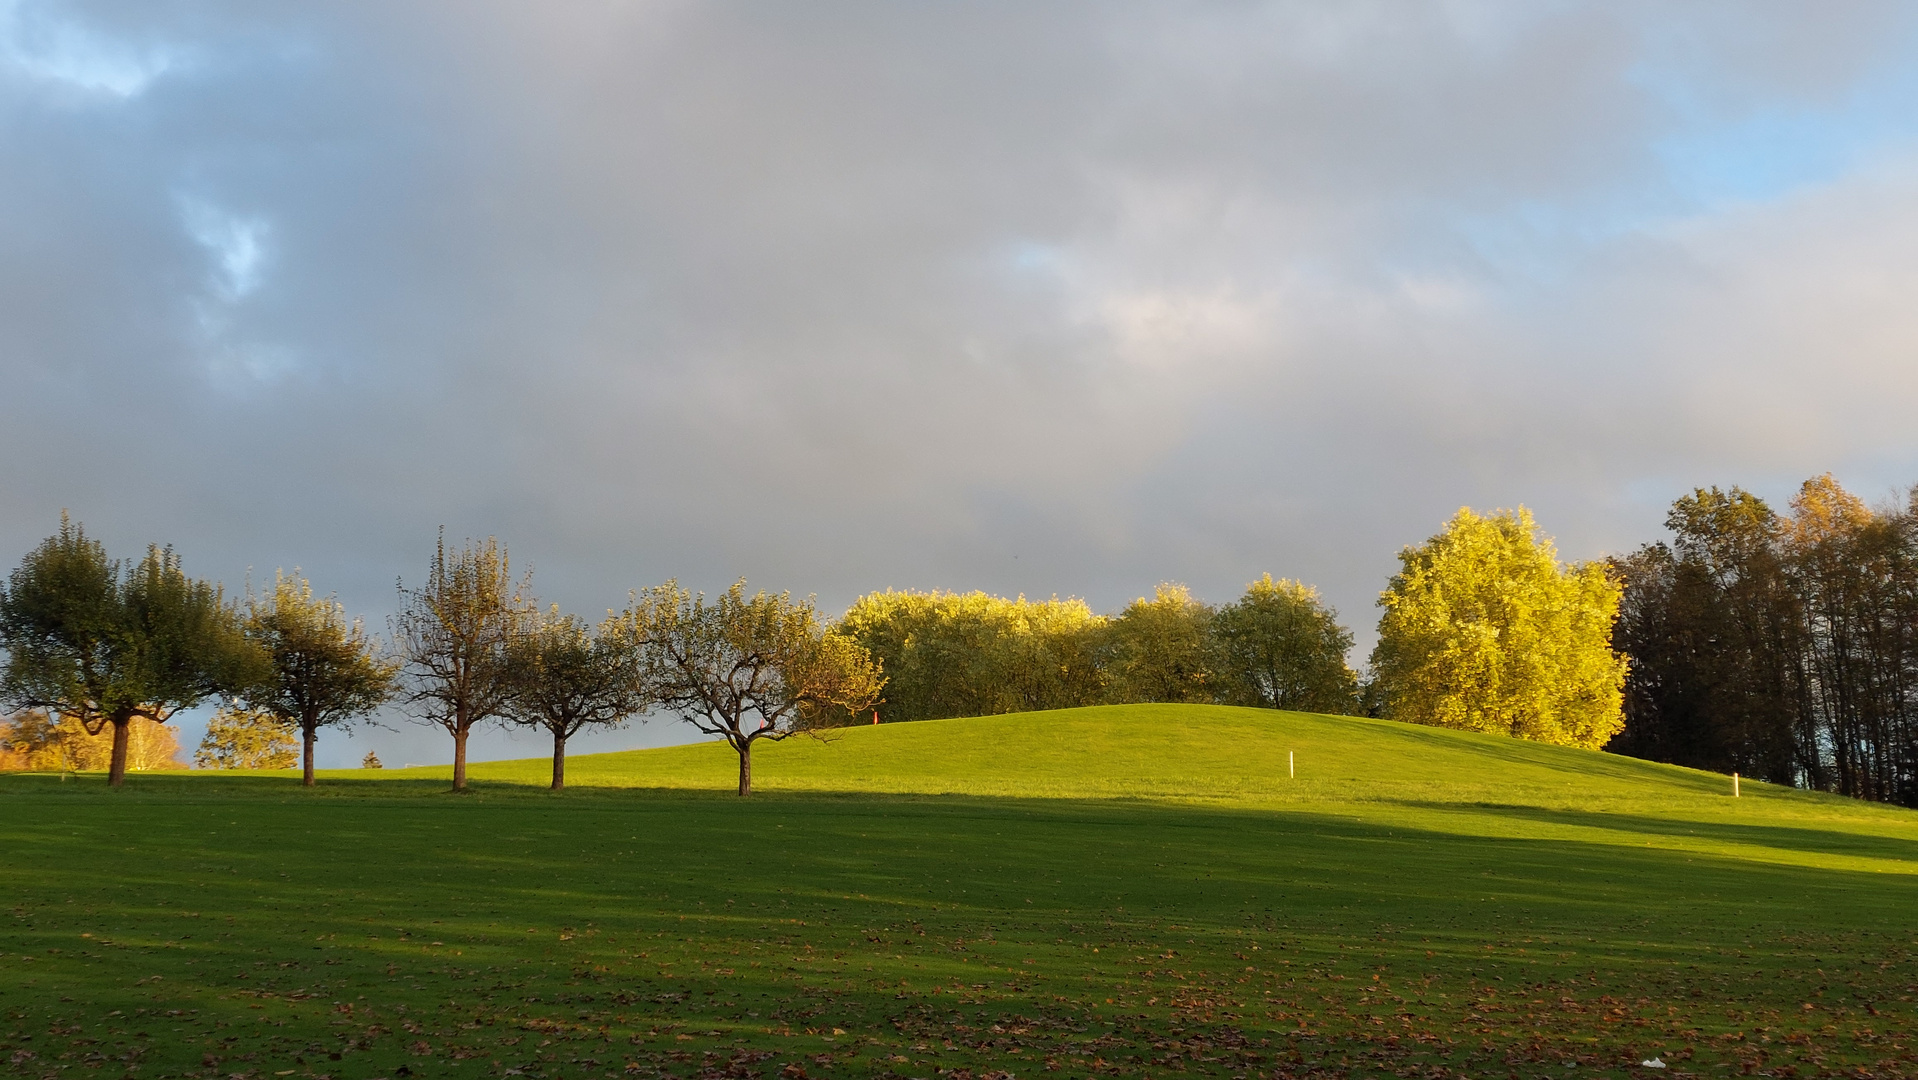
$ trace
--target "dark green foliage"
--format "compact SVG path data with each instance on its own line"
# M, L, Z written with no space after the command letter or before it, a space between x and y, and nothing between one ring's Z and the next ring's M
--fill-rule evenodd
M1826 476L1805 482L1786 517L1742 490L1700 489L1677 501L1667 519L1672 545L1652 545L1614 563L1627 582L1615 641L1633 660L1627 686L1626 729L1609 747L1618 752L1874 799L1918 806L1918 491L1907 505L1873 512Z
M144 559L128 567L108 556L103 546L63 517L60 531L27 554L0 593L0 643L9 654L0 697L10 709L38 709L79 720L93 734L112 724L116 734L109 780L116 787L125 779L127 726L135 717L165 723L174 713L218 695L246 693L268 676L268 658L245 638L238 613L226 603L218 585L186 577L172 548L150 547Z
M564 789L566 741L588 726L616 727L649 705L638 669L638 650L616 620L609 620L598 634L576 616L561 614L556 607L546 614L532 617L508 647L511 691L502 714L511 722L547 731L553 739L551 790Z
M1183 585L1161 584L1152 598L1138 598L1106 625L1102 650L1110 703L1204 703L1214 701L1219 693L1215 672L1212 634L1213 608L1193 598Z
M1344 658L1354 643L1351 633L1338 624L1336 613L1322 605L1315 590L1294 581L1275 581L1268 575L1250 585L1241 599L1218 610L1211 621L1219 703L1276 709L1342 714L1355 712L1359 680Z

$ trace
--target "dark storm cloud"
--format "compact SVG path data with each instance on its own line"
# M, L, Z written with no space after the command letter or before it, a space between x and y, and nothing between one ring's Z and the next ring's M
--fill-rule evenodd
M1746 482L1769 492L1831 467L1870 496L1918 475L1918 448L1901 423L1916 399L1913 29L1906 7L1463 4L993 6L391 3L286 10L247 4L0 4L0 422L0 546L18 554L48 532L65 506L122 552L153 539L179 544L193 570L228 580L296 565L378 622L392 606L395 575L419 576L435 533L502 536L550 597L591 615L668 574L707 589L739 576L839 603L880 586L1075 593L1110 608L1170 577L1220 600L1263 571L1318 582L1362 633L1396 548L1424 537L1456 506L1532 504L1572 558L1650 539L1668 498L1693 483Z

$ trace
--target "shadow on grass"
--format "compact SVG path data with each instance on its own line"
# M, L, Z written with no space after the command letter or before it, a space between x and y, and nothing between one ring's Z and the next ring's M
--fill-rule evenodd
M1525 806L1445 803L1426 801L1400 801L1396 805L1451 812L1468 811L1489 816L1548 825L1577 827L1656 837L1694 837L1719 842L1804 853L1868 857L1909 863L1918 873L1918 837L1904 838L1832 828L1826 829L1690 819L1612 812L1579 811ZM1909 824L1918 830L1918 814Z
M1234 808L1149 801L923 795L614 788L545 789L493 781L453 798L444 779L332 779L311 790L281 776L197 777L146 775L111 793L100 779L0 778L0 886L15 909L0 938L0 958L59 1017L197 1009L148 1061L155 1072L248 1053L282 1063L316 1042L388 1071L421 1038L439 1055L478 1050L522 1071L555 1039L570 1058L593 1054L608 1030L619 1054L727 1047L735 1036L786 1054L840 1052L835 1026L906 1056L920 1043L964 1035L948 1066L1015 1060L990 1025L1018 1017L1059 1017L1044 1046L1086 1048L1155 1075L1211 1069L1218 1054L1165 1062L1169 1027L1282 1040L1307 1021L1358 1046L1396 1047L1404 1009L1445 1040L1468 1028L1502 1054L1563 1036L1550 1053L1588 1053L1587 1039L1624 1051L1660 1034L1591 1012L1559 1016L1560 994L1654 1001L1659 1024L1717 1023L1726 999L1775 1010L1774 1026L1816 1029L1830 1013L1799 1011L1827 983L1864 1001L1896 999L1909 972L1864 962L1903 933L1918 887L1910 878L1573 839L1460 836L1432 820L1387 823L1314 807ZM1438 803L1440 808L1660 835L1717 829L1741 843L1808 844L1828 837L1806 830ZM1553 982L1536 1015L1492 1031L1465 1016L1468 993ZM391 1030L335 1031L345 1003ZM1724 947L1732 940L1770 943L1764 968ZM1401 1052L1436 1060L1451 1043L1405 1041ZM1418 979L1452 996L1419 1002Z

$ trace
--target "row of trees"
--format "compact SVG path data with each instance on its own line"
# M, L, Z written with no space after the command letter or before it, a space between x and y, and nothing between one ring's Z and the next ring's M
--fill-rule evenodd
M1603 747L1620 729L1626 662L1610 645L1620 600L1620 585L1606 564L1564 565L1523 507L1485 517L1463 509L1427 542L1401 552L1401 569L1383 594L1379 637L1364 684L1344 660L1353 638L1307 585L1264 577L1231 604L1216 608L1196 600L1183 587L1165 585L1111 617L1096 616L1081 600L1009 600L978 594L883 592L859 599L838 626L882 661L889 678L884 719L907 720L1127 702L1204 702L1335 713L1366 712L1388 718L1591 748Z
M0 642L9 657L0 693L8 707L43 712L95 739L110 731L109 781L123 782L130 734L207 701L219 702L200 765L270 767L284 761L294 734L310 786L319 731L349 725L390 703L452 739L455 788L466 786L466 743L477 725L497 721L544 729L553 739L553 787L563 787L567 741L589 726L617 726L647 711L671 712L735 748L741 793L748 792L754 744L863 718L897 721L1133 702L1203 702L1323 712L1357 712L1593 747L1616 732L1622 661L1608 647L1618 588L1602 566L1563 567L1524 509L1483 518L1464 510L1424 545L1408 549L1381 603L1386 609L1366 686L1345 660L1353 638L1309 586L1264 576L1232 604L1210 606L1170 583L1107 617L1078 601L888 591L864 596L832 625L807 601L735 587L710 600L669 582L634 594L628 607L595 624L534 602L529 577L514 577L506 550L493 539L449 551L442 539L421 585L402 588L388 646L295 573L230 605L217 585L186 578L173 551L155 547L137 564L121 564L70 521L25 558L0 594Z
M1005 599L981 593L879 592L858 599L838 623L837 630L869 651L882 665L889 682L877 716L890 722L1134 702L1208 702L1335 713L1352 712L1357 703L1358 678L1344 660L1353 638L1310 587L1266 575L1233 603L1218 608L1194 599L1185 587L1168 584L1111 617L1095 614L1081 599Z
M315 741L321 728L345 726L394 701L416 720L442 728L454 739L454 787L466 787L466 742L475 725L494 719L544 728L554 737L554 788L563 787L565 742L587 725L617 725L646 710L668 711L732 745L740 757L740 794L749 793L753 744L847 721L876 704L884 677L864 648L827 628L810 602L762 592L748 597L740 583L712 601L669 582L635 594L631 606L596 626L535 604L526 578L514 579L505 549L491 540L449 552L442 539L423 585L402 591L391 649L385 649L332 598L318 597L303 578L278 574L271 589L230 604L219 586L187 577L172 549L154 547L136 564L115 560L79 526L63 519L60 531L30 552L0 590L0 646L7 650L0 702L15 713L14 734L34 715L77 727L88 740L110 737L109 783L123 784L133 734L210 700L224 704L215 722L241 728L252 722L297 730L303 743L304 783L312 785Z
M1673 504L1670 540L1603 563L1563 564L1528 512L1459 513L1435 536L1400 553L1364 683L1344 660L1353 639L1310 587L1264 577L1231 604L1212 607L1171 584L1107 617L1076 600L889 591L867 595L831 624L809 602L735 587L710 600L670 582L635 594L627 608L596 624L537 605L495 541L437 550L424 583L402 592L389 648L295 575L230 605L218 586L188 578L168 548L123 565L69 522L25 559L0 592L0 644L8 653L0 697L17 715L11 754L84 767L106 750L112 783L122 782L133 736L209 699L227 703L220 722L243 727L253 718L299 733L309 784L317 732L356 721L390 701L453 738L456 786L465 786L465 740L476 725L493 720L540 727L554 738L554 787L563 786L566 741L583 729L662 710L730 743L739 755L741 793L749 792L754 744L861 719L912 720L1138 701L1205 702L1371 715L1618 752L1918 806L1918 488L1904 504L1873 511L1827 476L1806 482L1784 516L1743 490L1700 489Z
M1666 522L1673 538L1614 561L1627 587L1615 642L1632 660L1623 731L1612 748L1632 755L1912 806L1918 805L1918 488L1901 504L1873 510L1826 475L1805 482L1783 515L1741 489L1698 489L1674 503Z

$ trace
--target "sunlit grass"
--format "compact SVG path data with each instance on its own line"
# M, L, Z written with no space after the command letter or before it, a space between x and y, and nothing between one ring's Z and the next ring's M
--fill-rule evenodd
M1370 721L1199 707L1144 706L855 729L760 750L754 799L732 797L733 755L714 744L573 758L566 794L547 794L543 759L476 765L474 794L445 795L444 770L339 771L310 793L283 777L141 776L117 795L95 780L21 776L0 779L1 883L13 920L0 939L0 1057L30 1076L88 1064L155 1075L541 1075L772 1074L789 1066L814 1076L1273 1074L1624 1076L1649 1057L1700 1074L1867 1065L1885 1075L1913 1075L1918 829L1911 813L1748 783L1734 801L1726 778L1601 755Z

